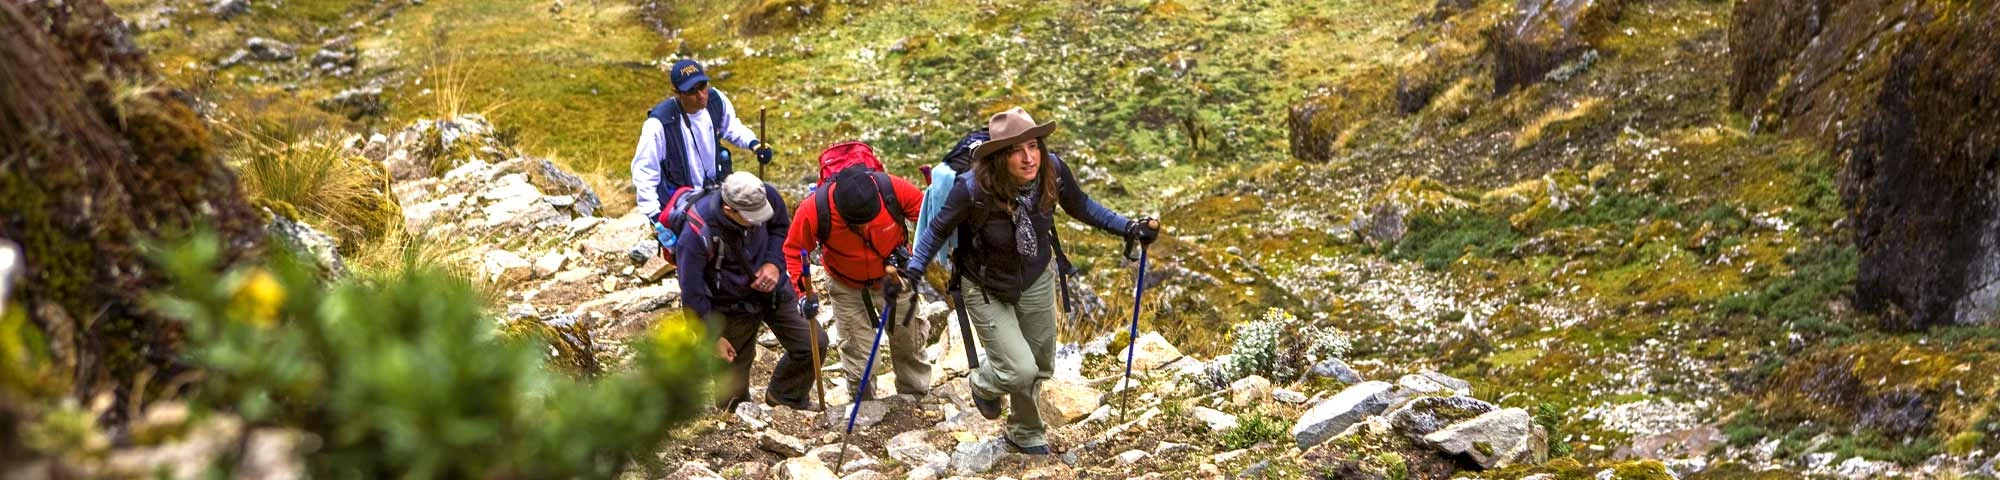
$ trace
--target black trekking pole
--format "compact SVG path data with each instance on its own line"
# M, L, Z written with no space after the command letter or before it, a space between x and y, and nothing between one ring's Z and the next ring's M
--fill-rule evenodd
M854 428L863 397L868 391L868 386L872 376L872 369L887 321L894 318L893 314L898 283L895 279L897 274L894 267L889 267L883 283L883 291L888 300L875 326L874 339L863 374L857 383L855 391L855 398L851 407L845 431L841 439L841 448L833 471L838 471L843 464L846 452L851 447L848 441ZM863 293L865 301L867 293L864 289Z
M1145 283L1149 245L1144 242L1140 242L1139 264L1136 280L1133 310L1128 337L1128 351L1123 383L1124 391L1121 396L1120 417L1121 424L1125 419L1129 408L1129 400L1133 387L1130 383L1130 376L1137 340L1137 330ZM1128 238L1126 247L1127 257L1130 258L1131 244L1137 240Z
M973 337L973 332L963 295L962 288L954 284L950 289L953 300L956 304L955 308L961 332L961 336L965 345L968 366L967 371L968 376L979 367L979 358L976 343Z

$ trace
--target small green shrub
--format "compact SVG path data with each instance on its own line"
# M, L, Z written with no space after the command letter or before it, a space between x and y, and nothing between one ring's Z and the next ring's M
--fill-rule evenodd
M1493 257L1510 251L1522 241L1521 236L1514 231L1505 218L1461 211L1444 217L1416 216L1412 218L1408 232L1391 253L1390 258L1397 260L1421 260L1427 270L1441 271L1466 253L1484 257Z
M1824 307L1828 301L1846 293L1851 287L1856 277L1858 261L1856 250L1852 245L1824 245L1816 244L1801 252L1787 256L1786 263L1794 270L1791 275L1767 283L1760 289L1724 299L1717 304L1717 316L1727 316L1741 314L1791 325L1797 329L1833 337L1847 336L1853 332L1849 327L1833 323Z
M1265 441L1276 440L1284 438L1286 434L1286 427L1281 420L1258 413L1252 413L1240 417L1238 426L1224 434L1223 443L1227 450L1244 449Z
M1572 447L1564 440L1561 428L1564 422L1564 412L1561 408L1549 403L1539 403L1534 410L1534 418L1537 424L1543 427L1547 435L1547 445L1550 458L1568 457L1572 452Z
M703 348L705 335L694 322L663 320L648 337L635 342L633 368L590 381L576 380L543 367L543 345L527 339L502 336L466 282L421 267L381 281L322 284L311 268L286 258L223 272L217 267L223 247L211 238L199 238L155 255L175 283L153 302L163 313L186 322L191 361L206 372L193 400L198 407L232 410L254 425L277 425L303 429L321 440L308 465L318 478L612 478L633 458L657 447L673 425L696 417L708 404L703 386L717 366Z

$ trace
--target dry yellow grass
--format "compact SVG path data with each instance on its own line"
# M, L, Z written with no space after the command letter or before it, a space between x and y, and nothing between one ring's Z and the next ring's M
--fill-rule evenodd
M1570 107L1548 111L1522 127L1521 132L1515 137L1513 145L1516 150L1527 148L1539 142L1545 130L1552 125L1581 118L1596 113L1602 104L1602 100L1595 97L1588 97L1573 103Z
M291 143L280 143L268 139L250 142L237 164L241 183L251 197L270 203L288 206L305 217L300 219L319 226L339 238L342 254L348 254L400 227L403 213L390 192L390 178L382 166L346 148L344 139L329 133L317 133Z

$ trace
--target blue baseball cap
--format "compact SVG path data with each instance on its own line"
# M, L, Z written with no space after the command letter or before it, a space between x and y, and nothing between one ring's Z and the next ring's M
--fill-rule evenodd
M670 78L677 91L685 92L690 90L701 83L710 81L702 66L697 62L691 59L683 59L674 63L670 71Z

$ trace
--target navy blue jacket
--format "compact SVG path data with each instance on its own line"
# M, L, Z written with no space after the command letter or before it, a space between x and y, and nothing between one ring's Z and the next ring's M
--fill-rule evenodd
M685 119L686 115L680 107L678 99L671 96L649 109L647 116L660 122L665 144L659 164L661 178L655 189L663 210L671 207L664 204L678 187L693 187L687 159L685 138L679 125L684 121L709 120L713 132L722 132L727 126L723 124L724 96L710 88L708 103L705 107L708 114L706 119ZM733 170L731 160L718 140L715 179L726 178Z
M973 229L970 244L961 243L957 248L965 251L964 262L955 266L963 277L971 280L1002 301L1016 304L1020 295L1049 267L1052 258L1054 218L1053 209L1044 215L1040 207L1045 200L1037 190L1032 218L1038 249L1033 257L1018 254L1012 214L998 205L985 209L974 200L983 195L975 190L974 175L969 172L959 176L944 204L917 244L917 248L905 268L919 278L929 261L950 234L960 227ZM1096 203L1079 188L1070 169L1053 155L1047 155L1060 182L1056 201L1064 212L1096 228L1122 235L1132 221Z
M775 188L766 184L766 195L774 210L772 217L762 225L745 228L732 220L722 211L720 194L705 194L689 207L691 217L680 233L681 242L675 252L683 307L706 319L711 312L730 316L766 313L779 305L790 305L782 300L796 296L785 273L782 245L790 226L789 209ZM772 265L779 271L780 279L773 292L759 292L750 287L758 269L767 264Z

